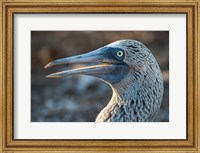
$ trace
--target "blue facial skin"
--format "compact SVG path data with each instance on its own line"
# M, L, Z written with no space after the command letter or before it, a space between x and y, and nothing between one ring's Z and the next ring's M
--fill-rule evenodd
M101 49L102 56L104 59L102 60L106 61L110 61L107 63L112 63L114 67L114 70L110 73L95 74L91 74L91 75L101 79L111 84L115 84L119 82L124 79L127 75L130 69L129 67L123 60L125 56L125 55L124 51L120 48L104 47L102 48ZM123 56L120 57L116 54L120 51L123 52Z

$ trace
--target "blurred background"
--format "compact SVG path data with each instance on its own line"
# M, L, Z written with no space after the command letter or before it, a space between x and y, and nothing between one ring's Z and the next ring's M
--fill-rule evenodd
M164 93L162 105L155 121L158 122L169 122L169 31L32 31L31 34L31 122L94 122L97 115L107 104L111 98L112 94L111 88L105 83L93 77L84 75L67 78L46 78L46 75L63 70L67 69L66 65L52 67L44 70L44 66L51 61L60 58L71 56L88 52L118 40L123 39L132 39L140 41L150 49L157 60L162 71L164 82Z

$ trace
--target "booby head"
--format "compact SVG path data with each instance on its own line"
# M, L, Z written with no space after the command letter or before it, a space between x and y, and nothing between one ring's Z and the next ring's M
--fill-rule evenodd
M111 100L107 106L101 112L97 117L97 121L118 121L121 119L116 119L112 112L114 111L116 112L117 107L112 106L125 106L129 107L130 101L134 101L135 105L141 105L140 108L144 107L144 110L140 111L140 113L146 111L145 116L147 117L140 117L139 111L134 110L135 117L131 117L135 119L125 117L120 121L152 121L154 117L156 112L159 110L162 99L163 91L163 81L160 69L156 60L148 48L140 42L133 40L120 40L113 43L107 45L91 52L79 55L66 58L59 59L51 62L44 67L46 68L57 65L64 64L73 64L88 63L92 65L74 69L64 71L51 74L46 77L52 78L73 76L74 75L89 75L94 76L102 80L107 83L112 87L113 91L113 95ZM150 103L144 101L150 101L151 105Z

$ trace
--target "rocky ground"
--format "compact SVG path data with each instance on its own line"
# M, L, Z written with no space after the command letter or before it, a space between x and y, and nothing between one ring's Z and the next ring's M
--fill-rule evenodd
M93 77L85 76L77 76L69 78L55 79L45 78L48 74L62 70L66 70L66 66L59 66L47 69L43 67L49 62L56 59L88 52L120 39L134 39L143 42L152 52L156 58L162 71L164 82L164 94L161 108L157 116L156 121L161 122L169 122L169 31L157 32L150 31L148 32L136 31L138 32L122 31L81 31L72 32L74 31L65 32L61 31L52 32L32 31L31 34L31 122L93 122L102 108L106 106L112 95L112 92L109 86L103 82Z

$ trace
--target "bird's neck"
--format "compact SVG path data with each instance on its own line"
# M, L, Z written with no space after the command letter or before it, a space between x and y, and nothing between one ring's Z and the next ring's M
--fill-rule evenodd
M154 82L148 82L143 78L138 79L134 79L112 86L113 94L111 99L107 106L103 109L97 117L95 122L138 122L149 121L153 121L158 110L159 110L162 96L162 90L157 89L158 85L153 85ZM157 93L159 94L154 94Z
M135 96L137 92L134 88L135 83L122 83L123 86L111 86L112 90L113 90L113 94L111 99L107 105L99 114L96 119L96 122L109 122L128 121L137 121L137 119L135 119L132 117L131 116L128 120L125 114L129 112L127 111L133 111L131 110L135 109L130 106L129 105L133 99L134 99L138 98ZM122 89L124 90L119 90Z

